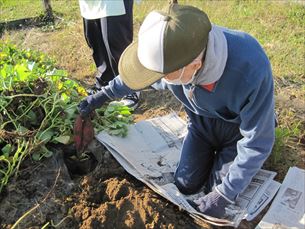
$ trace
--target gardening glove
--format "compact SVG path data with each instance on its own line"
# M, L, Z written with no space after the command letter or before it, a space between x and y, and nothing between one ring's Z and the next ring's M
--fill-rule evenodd
M208 194L196 200L194 200L194 203L197 204L197 210L206 215L218 218L224 218L225 216L225 208L229 205L234 203L235 202L231 201L218 191L214 190Z
M110 100L106 94L102 91L99 91L98 93L88 96L83 100L79 103L78 108L80 115L84 118L89 117L90 113L94 111L96 109L100 107L106 102L109 100Z

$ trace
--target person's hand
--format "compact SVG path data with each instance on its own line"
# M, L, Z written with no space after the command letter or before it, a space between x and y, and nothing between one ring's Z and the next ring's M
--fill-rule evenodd
M194 200L194 203L197 204L197 210L206 215L219 218L224 218L225 214L225 209L228 205L233 203L233 201L231 202L225 198L215 190L200 198L196 200Z
M93 95L88 96L83 100L79 103L78 108L80 115L84 118L88 117L94 110L102 106L105 102L109 100L109 98L101 91Z
M78 108L80 115L84 118L88 117L91 112L93 111L90 106L88 102L87 103L87 98L83 100L79 103Z

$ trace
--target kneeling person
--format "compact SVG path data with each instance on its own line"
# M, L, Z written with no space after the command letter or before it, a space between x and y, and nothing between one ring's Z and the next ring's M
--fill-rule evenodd
M255 39L246 33L212 25L208 17L203 11L191 6L173 4L164 12L154 11L148 14L140 28L138 36L138 40L129 45L120 58L119 67L120 74L97 94L88 97L79 104L81 115L86 116L95 109L103 105L106 101L116 99L150 86L156 89L169 89L183 105L189 118L188 132L184 140L179 164L175 174L175 184L182 193L187 194L195 193L205 185L208 195L196 201L197 207L202 213L219 218L224 217L224 210L227 205L234 202L239 194L244 190L270 154L274 141L275 118L274 113L273 80L269 61L263 49Z

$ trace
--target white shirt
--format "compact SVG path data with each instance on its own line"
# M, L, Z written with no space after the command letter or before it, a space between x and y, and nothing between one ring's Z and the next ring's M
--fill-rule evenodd
M86 19L96 19L105 17L110 16L124 15L126 13L124 4L123 0L79 0L80 10L82 16Z

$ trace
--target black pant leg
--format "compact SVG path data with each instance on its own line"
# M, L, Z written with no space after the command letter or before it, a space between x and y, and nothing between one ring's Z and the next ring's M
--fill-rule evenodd
M91 20L83 18L84 30L85 39L86 39L88 45L92 50L92 56L94 60L96 67L97 68L105 63L108 68L109 65L110 67L109 59L107 53L107 52L103 39L101 27L101 23L100 19L93 19ZM107 73L107 67L105 72L106 73L100 74L98 73L96 76L96 86L99 87L107 85L110 80L114 78L112 71L111 71ZM108 74L109 76L107 77L104 76Z
M117 16L113 16L107 17L108 40L111 52L115 62L113 65L115 73L118 74L118 63L121 55L128 45L132 42L133 38L133 0L124 0L126 14Z
M100 19L94 19L90 20L83 18L84 28L84 34L88 45L92 50L92 54L96 67L98 67L102 65L106 59L107 57L106 53L107 54L105 46L103 40L102 36Z
M103 36L101 19L88 20L84 18L84 31L85 37L89 47L92 49L93 53L92 55L95 62L97 68L104 63L106 64L106 70L102 74L96 76L97 86L102 86L106 84L115 77L118 73L118 65L119 59L121 55L127 46L132 42L133 38L133 0L124 0L126 14L117 16L112 16L102 19L102 20L106 20L107 28L103 30L107 31L107 35L111 55L107 54L107 50L103 38Z

